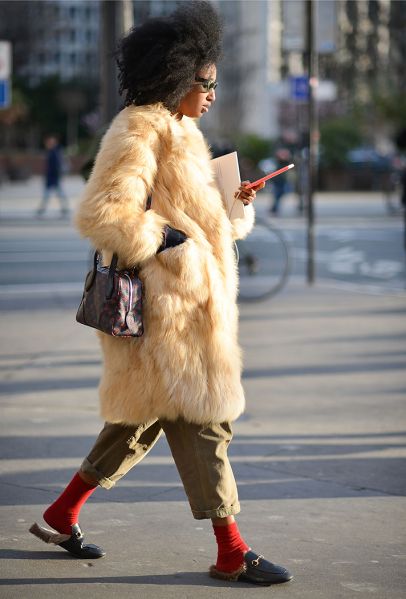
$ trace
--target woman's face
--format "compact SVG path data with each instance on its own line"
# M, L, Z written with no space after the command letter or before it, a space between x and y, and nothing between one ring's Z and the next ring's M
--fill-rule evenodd
M215 93L214 88L208 90L208 89L216 79L216 65L212 65L198 71L196 75L196 79L204 79L201 83L197 82L193 84L190 90L182 99L178 107L177 112L178 114L187 116L192 118L196 118L200 117L207 112L212 104L215 100Z

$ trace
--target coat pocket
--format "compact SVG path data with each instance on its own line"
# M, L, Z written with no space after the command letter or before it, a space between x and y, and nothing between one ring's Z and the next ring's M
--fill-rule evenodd
M207 261L206 250L199 247L195 241L189 238L184 243L161 252L143 268L142 273L146 290L158 294L172 293L189 299L193 297L200 302L208 300L208 292Z

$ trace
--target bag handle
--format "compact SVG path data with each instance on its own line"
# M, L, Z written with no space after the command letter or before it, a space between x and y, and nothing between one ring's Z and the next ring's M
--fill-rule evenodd
M108 283L106 293L106 299L111 299L114 289L114 274L116 270L118 262L118 257L117 253L114 253L110 264L108 278ZM94 254L93 263L93 269L92 274L86 286L86 291L90 291L89 290L93 284L96 274L98 264L100 257L100 252L96 249ZM152 195L147 196L145 211L150 210L152 203Z
M99 251L96 249L94 253L93 260L93 267L91 275L88 280L87 278L86 280L85 287L85 291L88 292L92 286L96 275L97 267L99 259Z
M111 299L114 289L114 274L117 267L118 259L118 254L113 254L113 255L109 269L108 278L108 282L106 292L106 299ZM88 293L94 282L96 276L97 268L100 258L100 252L96 249L94 254L93 261L93 267L91 275L86 283L85 289Z
M110 264L108 278L108 282L106 292L106 299L110 299L112 296L114 289L114 274L116 270L118 261L118 254L114 253Z

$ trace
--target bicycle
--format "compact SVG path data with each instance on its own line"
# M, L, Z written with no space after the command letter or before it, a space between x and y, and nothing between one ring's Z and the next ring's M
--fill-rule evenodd
M265 300L279 292L286 283L290 272L291 262L289 247L283 235L279 229L260 217L256 222L254 228L246 239L237 241L235 245L239 271L239 300L243 302L253 302Z

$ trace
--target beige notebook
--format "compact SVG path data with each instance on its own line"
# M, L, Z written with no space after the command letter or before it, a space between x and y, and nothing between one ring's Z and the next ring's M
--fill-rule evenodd
M213 170L219 190L221 192L228 216L231 221L240 218L245 218L245 211L244 206L241 200L235 198L234 194L238 189L241 183L240 175L237 152L234 152L212 159Z

